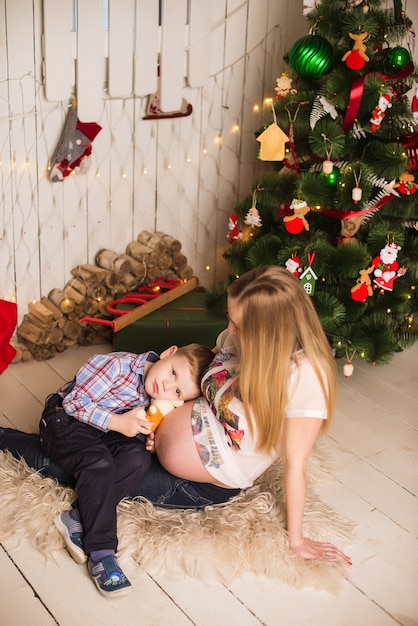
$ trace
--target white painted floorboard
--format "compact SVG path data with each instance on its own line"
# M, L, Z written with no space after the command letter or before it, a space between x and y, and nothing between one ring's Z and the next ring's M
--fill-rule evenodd
M249 576L231 582L228 587L221 585L208 586L191 578L175 581L162 576L156 577L140 571L133 561L123 562L123 567L136 588L128 597L112 600L102 597L90 581L84 568L76 564L64 550L48 561L24 541L18 545L12 539L0 545L0 626L116 626L324 626L371 626L418 626L418 471L418 345L397 355L388 366L373 367L356 360L353 377L346 379L340 373L340 395L335 421L324 443L335 467L334 477L320 488L321 498L335 508L342 516L353 520L357 525L354 544L345 549L353 559L353 567L347 570L338 596L310 589L296 590L278 581ZM29 432L36 432L44 398L72 375L91 353L110 351L110 345L86 347L75 347L48 361L13 364L0 376L0 425L16 427ZM341 373L344 362L337 363Z

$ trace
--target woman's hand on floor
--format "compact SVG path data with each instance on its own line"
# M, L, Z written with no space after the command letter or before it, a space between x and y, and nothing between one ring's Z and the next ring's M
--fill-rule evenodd
M314 541L308 538L302 537L300 543L290 546L293 551L298 555L308 560L317 560L342 563L346 565L352 565L350 557L342 552L331 543L319 542Z

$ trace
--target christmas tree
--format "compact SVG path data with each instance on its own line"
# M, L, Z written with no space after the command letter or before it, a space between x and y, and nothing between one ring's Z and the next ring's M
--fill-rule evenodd
M228 248L223 253L232 271L231 278L261 264L280 264L297 275L312 298L324 329L337 355L349 359L360 357L372 364L387 363L395 352L411 345L418 337L417 321L414 315L417 308L418 226L418 195L414 177L418 175L418 147L417 75L410 54L414 35L411 22L405 14L400 0L394 0L393 8L378 0L305 0L305 14L310 27L309 34L294 43L285 58L290 70L276 80L276 96L272 101L272 121L256 133L260 159L272 163L251 185L251 192L235 210L229 221ZM411 104L412 89L417 90Z

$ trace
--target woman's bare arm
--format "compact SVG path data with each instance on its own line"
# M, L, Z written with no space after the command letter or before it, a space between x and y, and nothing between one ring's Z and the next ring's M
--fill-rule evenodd
M347 564L351 564L350 558L339 550L331 543L317 542L305 537L302 530L306 496L306 463L320 431L322 420L314 418L288 418L286 420L281 450L284 470L284 481L287 510L287 524L289 547L297 554L307 559L335 560Z

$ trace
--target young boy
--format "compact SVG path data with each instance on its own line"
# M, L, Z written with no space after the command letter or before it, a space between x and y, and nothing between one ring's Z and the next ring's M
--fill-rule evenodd
M117 547L116 520L116 509L118 502L140 483L151 462L150 452L144 452L144 442L137 435L149 435L153 423L146 419L144 407L148 406L151 399L190 400L200 396L200 378L214 356L209 348L200 344L191 344L184 347L171 346L159 356L152 351L140 355L124 352L93 356L78 370L73 381L67 383L47 399L40 423L40 438L42 450L56 463L75 477L78 500L70 511L64 512L55 522L64 538L69 552L77 562L84 563L88 558L88 570L103 595L121 595L130 590L131 584L119 566L115 555Z

